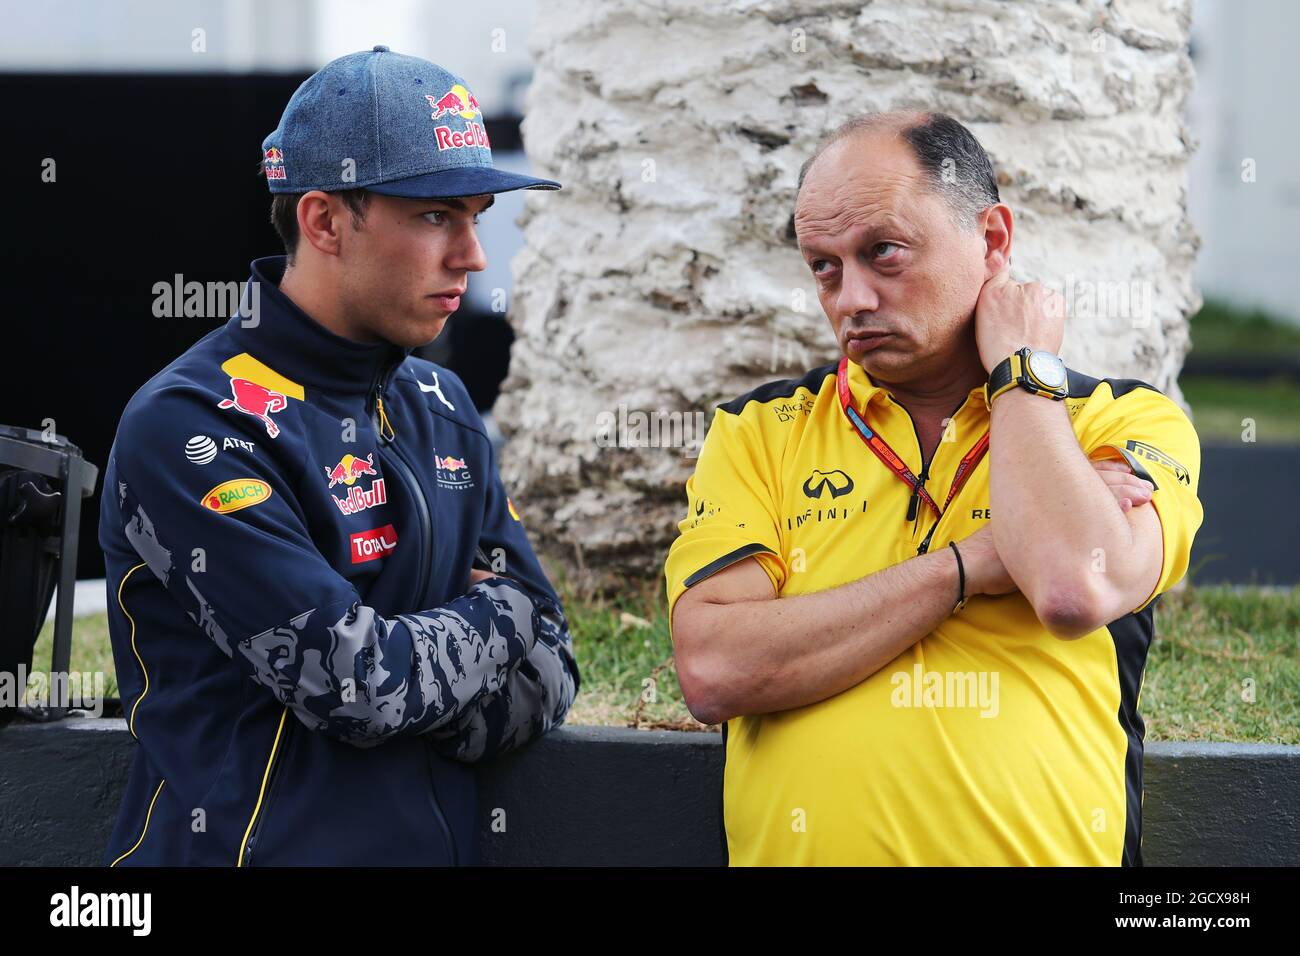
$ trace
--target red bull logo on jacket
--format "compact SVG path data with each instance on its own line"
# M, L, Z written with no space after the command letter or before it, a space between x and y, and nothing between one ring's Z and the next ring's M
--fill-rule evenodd
M437 120L444 116L454 116L466 121L466 128L458 131L447 125L441 125L434 128L438 150L469 148L481 148L490 149L490 143L484 126L474 118L482 116L477 99L462 85L456 84L441 96L426 95L426 99L432 108L431 118Z
M387 499L384 479L378 478L373 481L369 489L364 490L359 486L350 487L346 498L340 499L335 494L331 496L343 515L352 515L386 503Z
M473 478L467 462L463 458L452 456L440 456L435 454L434 459L436 481L441 486L456 489L465 489L473 487Z
M231 381L232 399L224 399L218 403L218 407L224 409L232 408L257 418L263 423L269 437L274 438L279 434L279 427L270 417L272 413L284 410L287 406L287 396L247 379L232 377Z
M285 409L290 398L300 401L305 400L305 392L302 385L280 374L250 354L240 353L221 362L221 370L229 376L233 399L223 399L217 406L223 409L232 408L255 417L262 421L269 437L274 438L279 434L279 426L270 418L271 414Z
M361 459L349 454L345 454L337 465L332 468L325 468L326 476L329 480L329 489L341 483L349 487L355 484L356 480L363 475L377 476L372 454L367 455L366 459Z

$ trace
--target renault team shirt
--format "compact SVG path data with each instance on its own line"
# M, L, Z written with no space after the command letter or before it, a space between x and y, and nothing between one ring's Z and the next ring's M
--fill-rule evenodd
M1140 865L1143 723L1138 711L1143 670L1153 631L1153 600L1183 577L1203 511L1196 495L1201 451L1192 425L1177 404L1142 381L1092 378L1069 370L1066 407L1080 445L1090 458L1122 458L1155 484L1152 501L1162 523L1163 565L1155 591L1134 611L1075 641L1057 639L1042 625L1024 595L978 596L898 657L852 688L815 704L781 712L733 718L725 728L724 820L732 865ZM758 559L779 598L830 589L968 537L989 522L989 456L983 456L938 520L922 501L908 521L911 490L868 449L845 415L837 393L836 364L794 380L769 384L718 408L687 487L689 509L666 561L669 612L686 589L747 556ZM852 405L918 477L922 475L921 449L909 413L853 362L848 365ZM982 387L973 389L953 416L925 474L925 490L942 506L961 462L989 429L990 415Z

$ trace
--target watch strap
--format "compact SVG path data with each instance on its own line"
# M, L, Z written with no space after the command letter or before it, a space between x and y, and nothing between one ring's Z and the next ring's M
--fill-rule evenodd
M992 402L997 396L1019 384L1020 380L1023 375L1023 358L1020 350L1013 354L998 364L991 372L985 390L987 404L991 407Z

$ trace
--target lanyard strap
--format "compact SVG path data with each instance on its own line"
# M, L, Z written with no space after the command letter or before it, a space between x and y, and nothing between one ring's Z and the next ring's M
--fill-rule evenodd
M942 509L937 504L913 473L877 432L871 429L863 417L853 408L847 370L848 357L841 357L837 373L837 388L842 410L863 442L891 471L907 484L912 491L940 517L983 458L989 448L989 432L985 433L962 459L955 473L953 482Z

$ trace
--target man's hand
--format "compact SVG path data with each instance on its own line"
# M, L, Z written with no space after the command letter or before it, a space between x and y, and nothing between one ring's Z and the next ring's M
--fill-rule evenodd
M966 591L968 598L977 594L1001 595L1017 590L1017 586L1009 575L996 550L991 523L958 542L966 578ZM1125 512L1150 502L1153 489L1151 483L1134 475L1131 468L1126 462L1114 460L1099 460L1090 462Z
M1131 468L1126 462L1115 460L1101 460L1090 462L1105 482L1119 503L1122 511L1127 512L1150 501L1154 488L1151 482L1134 475Z
M470 572L469 585L471 587L485 580L501 576L489 571L483 570L476 568L471 568Z
M996 550L991 523L958 542L957 547L961 555L965 578L966 598L981 594L998 595L1017 591L1017 586L1007 572Z
M1065 319L1065 301L1060 294L1035 282L1021 284L1011 279L1009 268L1004 269L986 281L978 298L975 310L975 328L977 345L983 365L988 372L1022 346L1058 354L1063 338Z

